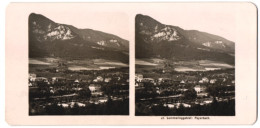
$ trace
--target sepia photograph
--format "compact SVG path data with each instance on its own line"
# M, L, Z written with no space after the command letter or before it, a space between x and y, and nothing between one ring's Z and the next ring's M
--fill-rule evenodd
M29 115L129 115L129 41L118 36L114 35L115 31L122 32L119 27L123 25L127 24L127 17L121 14L82 14L76 17L71 14L65 14L57 15L50 14L54 19L48 18L48 14L45 15L34 13L29 14L29 73L28 81L29 97ZM100 26L101 30L96 30L95 26ZM117 24L117 22L126 22L123 24ZM78 29L75 25L82 27ZM123 28L127 30L127 25ZM119 17L123 20L118 21ZM66 24L62 23L63 19ZM84 18L76 18L81 16ZM61 22L54 21L56 19ZM88 26L94 28L87 28ZM102 29L106 25L107 27Z
M136 66L135 83L135 112L136 116L164 116L168 115L183 116L235 116L235 42L232 41L218 35L198 30L187 30L175 25L178 21L173 15L169 15L167 18L162 16L163 19L158 19L147 15L137 14L135 18L135 43L136 57L135 62ZM196 28L196 20L187 22L186 24L194 24L194 28ZM167 21L173 24L164 24L161 20ZM216 27L222 27L216 23L213 29L219 29ZM201 17L203 23L203 17ZM184 23L180 24L185 25Z
M112 125L138 125L142 126L169 125L244 125L255 124L257 117L257 8L253 3L247 2L168 2L118 3L114 2L102 3L88 2L77 3L11 3L6 7L5 34L5 107L5 121L9 126L69 125Z

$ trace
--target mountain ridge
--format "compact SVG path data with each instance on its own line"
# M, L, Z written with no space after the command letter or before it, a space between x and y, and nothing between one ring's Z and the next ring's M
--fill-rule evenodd
M118 36L96 30L88 29L79 29L71 25L64 24L55 22L48 18L40 14L31 13L29 17L29 57L34 57L53 56L58 57L81 58L104 58L109 59L120 60L128 63L128 55L124 54L124 53L129 51L129 43L127 40L123 39Z
M185 30L177 26L163 24L149 16L140 14L137 14L135 19L136 21L135 25L136 29L135 33L136 51L136 58L146 58L159 57L179 60L192 59L198 60L199 59L208 59L215 60L224 61L231 64L234 64L234 58L229 54L234 54L234 50L235 46L234 42L228 40L222 37L208 33L195 30Z

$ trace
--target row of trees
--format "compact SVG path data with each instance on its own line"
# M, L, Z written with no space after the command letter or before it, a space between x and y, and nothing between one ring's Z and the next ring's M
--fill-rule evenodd
M136 104L136 115L139 116L151 115L160 116L174 115L183 116L225 116L234 116L235 114L235 100L231 100L227 102L217 102L215 99L212 104L208 105L200 106L202 105L196 105L189 108L186 108L182 105L181 104L179 108L173 108L171 109L166 106L163 106L163 104L159 104L159 105L148 108L146 104L144 104L140 103Z
M46 106L45 108L39 107L39 106L34 104L30 104L29 109L29 115L129 115L129 100L117 101L108 100L108 102L103 104L97 104L99 105L94 104L90 104L84 107L80 107L78 104L74 104L74 106L65 108L61 106L60 106L56 103L54 103L51 105Z

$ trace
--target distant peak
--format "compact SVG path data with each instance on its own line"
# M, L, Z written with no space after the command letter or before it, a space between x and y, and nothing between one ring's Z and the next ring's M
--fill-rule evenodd
M29 18L44 18L48 19L48 18L40 14L32 13L29 15Z
M136 20L151 20L155 21L159 23L158 21L147 15L139 14L136 15Z
M41 21L39 22L48 21L52 23L56 23L55 22L48 18L43 15L34 13L31 13L29 16L29 21L39 21L37 22Z

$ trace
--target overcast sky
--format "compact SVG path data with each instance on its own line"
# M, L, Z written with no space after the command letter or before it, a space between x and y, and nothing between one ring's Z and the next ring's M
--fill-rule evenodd
M130 14L141 14L148 15L155 19L164 24L178 26L186 30L197 30L210 33L216 35L223 37L227 39L235 42L236 38L236 18L237 10L232 8L229 4L221 4L217 6L215 4L211 5L199 4L170 4L162 6L150 5L152 6L145 6L140 4L135 6L137 9L128 8L124 11L130 12ZM82 7L74 10L68 10L62 6L60 9L65 11L56 11L46 9L36 13L42 14L55 22L60 23L69 24L74 26L78 28L88 28L105 32L113 34L118 36L124 39L130 40L130 36L129 29L129 19L134 21L134 15L128 15L122 11L115 12L97 11L93 11L99 7L88 6L88 8L92 8L92 11L82 9ZM105 4L98 8L105 8L106 6Z
M197 30L201 31L220 36L232 41L235 41L235 33L236 29L234 21L235 21L234 16L230 15L231 16L225 15L220 15L222 14L216 15L205 12L204 14L200 13L192 13L192 15L187 15L186 17L184 13L182 18L169 18L169 16L163 15L155 15L153 18L157 19L160 22L164 24L176 26L178 26L186 30ZM175 14L171 14L171 17L175 17ZM200 17L201 18L196 18L196 17ZM152 13L151 16L153 16ZM206 16L201 16L204 15Z
M41 14L55 22L65 24L72 25L75 27L83 29L91 29L100 31L115 35L127 40L129 40L129 21L127 15L123 13L112 13L102 12L104 13L96 12L92 12L88 13L80 12L74 13L76 12L67 11L69 12L62 12L64 13L58 12L51 12L53 13L45 12L34 12L40 14Z
M190 4L184 4L186 5L166 6L155 11L154 10L150 11L147 8L147 10L140 14L148 15L160 22L164 24L176 26L178 26L186 30L197 30L205 32L223 37L231 41L235 41L236 39L236 33L237 29L236 24L237 26L236 16L238 12L235 8L230 7L230 5L224 5L226 4L216 6L216 5L211 6L200 4L188 5Z

